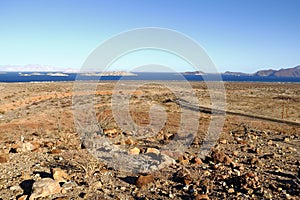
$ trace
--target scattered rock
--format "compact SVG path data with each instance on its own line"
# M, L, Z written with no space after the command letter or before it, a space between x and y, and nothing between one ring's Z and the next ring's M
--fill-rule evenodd
M234 188L229 188L227 192L230 194L234 193L235 192Z
M29 195L23 195L18 198L16 199L19 200L26 200L28 196Z
M17 149L18 152L21 152L34 151L40 148L40 144L39 143L35 141L30 141L32 142L26 142L22 144L21 148Z
M189 163L189 159L187 157L183 156L179 156L178 159L179 162L183 164L188 164Z
M289 142L291 140L287 137L285 137L283 141L285 142Z
M34 183L32 187L32 193L29 199L29 200L33 200L42 197L47 197L47 196L55 194L60 193L61 189L60 184L56 181L50 178L44 178L35 182Z
M130 149L129 153L133 155L138 155L140 153L140 149L136 147L135 147L131 149Z
M51 154L59 154L63 151L60 149L55 147L51 150Z
M161 159L162 157L162 161L161 163L158 167L158 169L162 169L168 166L176 163L176 160L164 154L162 154Z
M91 186L92 188L98 190L96 189L101 189L102 187L102 183L99 181L97 181L91 184Z
M52 169L52 173L54 180L56 180L58 182L67 182L68 179L69 181L69 176L66 172L59 168L54 168Z
M223 152L219 150L216 150L212 152L212 158L214 163L223 163L227 165L230 165L228 164L232 163L232 159L227 155Z
M125 144L127 145L131 145L135 143L134 142L133 140L129 138L130 139L125 140Z
M17 199L24 200L29 198L35 181L50 177L61 185L61 193L35 199L50 199L54 200L73 199L105 199L109 198L122 199L210 199L282 199L286 198L299 199L300 186L299 133L299 126L272 122L265 120L255 120L235 115L229 115L220 138L215 148L222 152L218 155L208 156L207 160L202 160L195 155L203 144L204 136L211 120L211 113L202 113L200 117L202 122L199 131L191 146L183 151L175 146L171 148L163 148L164 145L172 144L172 139L192 139L187 135L181 135L177 127L182 110L179 108L186 103L175 96L164 91L155 84L154 88L160 91L152 93L150 84L138 90L132 99L138 110L133 109L131 113L138 124L146 124L150 119L147 114L148 102L169 102L166 108L168 112L168 121L162 131L153 135L143 130L145 137L139 137L141 133L130 132L121 134L121 129L104 130L105 134L88 130L83 131L96 133L92 143L103 136L110 141L103 147L95 145L95 151L104 153L96 157L106 160L106 153L116 153L120 150L120 156L126 151L129 155L130 160L125 157L110 165L100 162L90 154L88 150L79 149L81 134L75 129L71 111L72 103L72 96L66 96L73 88L61 87L61 83L46 84L46 88L38 84L27 84L20 87L13 86L10 94L3 94L2 107L6 112L0 116L2 124L3 133L0 137L0 164L0 188L0 199ZM299 109L297 105L300 99L297 86L280 84L278 88L262 83L248 84L237 83L235 88L230 84L226 85L229 97L229 107L238 112L277 118L284 101L270 101L270 105L265 105L263 100L269 101L277 92L294 98L290 102L288 119L292 121L296 120ZM142 154L141 158L156 158L149 162L145 162L145 169L153 170L154 181L142 189L135 186L138 176L132 178L133 173L117 169L117 165L123 165L126 161L140 169L139 163L135 164L136 158ZM113 114L109 106L111 95L110 90L114 88L101 82L101 88L95 102L97 118L104 128L115 125L114 119L110 124L110 118ZM209 106L208 95L205 84L192 84L199 99L203 100L204 105ZM70 176L70 179L52 172L47 174L49 166L59 167ZM88 94L84 92L75 96L81 101L74 101L76 105L85 107L85 100ZM176 172L185 168L191 172L176 176ZM135 147L140 149L135 149L138 155L130 155L129 150ZM64 127L60 132L56 131L57 125ZM186 89L182 88L181 94L186 95ZM164 154L165 149L170 149L171 153ZM185 155L179 163L179 155ZM34 147L35 140L41 145ZM106 148L107 144L112 144L112 148ZM121 177L132 177L130 181ZM153 147L159 151L150 150L149 147ZM265 113L259 112L260 106ZM87 141L88 137L84 137L82 141ZM252 97L249 102L246 96ZM55 93L59 98L53 98ZM230 162L230 166L223 164ZM116 141L119 146L113 145ZM41 151L33 154L32 151ZM6 88L7 84L0 86ZM51 99L46 100L50 94ZM160 171L153 168L157 166ZM208 180L207 184L202 182ZM119 136L111 139L115 135Z
M126 191L126 187L123 186L121 187L120 188L121 191Z
M172 133L168 133L165 135L165 139L168 140L173 139L174 138L174 134Z
M252 156L249 160L250 164L254 165L259 163L259 162L258 158L253 156L253 158Z
M191 161L191 162L199 165L203 164L203 163L201 159L201 158L198 157L194 157Z
M51 148L55 145L51 142L47 141L48 142L44 142L44 146L47 147Z
M247 142L239 138L237 140L238 145L239 144L247 144Z
M260 154L262 154L262 152L261 148L256 148L255 151L255 153Z
M103 132L104 135L111 137L117 134L117 130L114 128L112 129L104 129Z
M212 158L214 163L222 163L223 162L225 158L225 154L222 152L218 150L216 150L212 152Z
M286 148L290 151L293 151L295 152L298 151L294 148L292 147L288 147Z
M65 191L66 189L66 191L71 189L79 185L76 184L76 182L70 181L69 182L65 182L62 186Z
M136 183L137 187L141 187L145 186L154 181L154 179L153 175L149 174L150 175L140 175L136 181Z
M160 151L158 149L154 148L147 148L146 151L146 153L152 153L158 155L160 154Z
M11 186L9 189L13 191L22 191L22 188L18 185L14 186Z
M224 159L223 163L227 165L231 164L233 162L231 158L230 157L226 155Z
M226 144L227 142L227 140L225 139L221 139L219 142L222 144Z
M237 174L235 175L240 176L241 174L241 172L239 170L235 169L232 170Z
M29 172L23 171L21 177L22 180L30 180L32 178Z
M210 176L211 174L210 170L206 170L202 173L206 176Z
M238 156L238 151L233 151L233 155L236 156Z
M215 170L219 169L220 165L221 164L216 164L211 167Z
M183 181L185 185L188 185L192 183L193 181L193 180L190 175L187 175L183 177Z
M268 145L272 145L273 143L273 141L272 140L268 140L267 143Z

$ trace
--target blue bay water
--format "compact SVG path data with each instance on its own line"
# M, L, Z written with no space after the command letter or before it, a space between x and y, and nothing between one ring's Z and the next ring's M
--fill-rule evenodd
M164 80L177 81L181 80L196 81L204 81L202 80L211 81L220 81L219 76L214 74L202 75L204 76L196 75L184 75L173 73L147 73L145 72L141 73L137 73L136 72L137 76L100 76L102 77L96 76L81 76L80 74L72 73L65 73L69 76L50 76L45 73L41 73L44 75L20 76L19 72L10 72L6 73L0 73L0 82L51 82L64 81L87 80L121 80L119 79L126 80ZM300 77L270 77L248 76L243 76L225 75L221 74L222 81L250 82L300 82Z

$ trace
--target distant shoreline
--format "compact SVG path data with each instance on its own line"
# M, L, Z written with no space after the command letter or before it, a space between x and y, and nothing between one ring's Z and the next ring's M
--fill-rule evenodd
M144 73L146 72L135 73L135 75L126 75L122 76L117 74L111 75L106 74L105 76L98 74L89 74L88 76L80 74L72 73L63 73L59 72L45 73L36 73L32 75L25 73L29 75L26 75L15 72L9 72L7 73L0 74L0 82L47 82L86 81L117 81L121 80L144 81L213 81L236 82L293 82L295 83L300 82L300 77L284 77L262 76L241 76L221 74L211 74L199 75L187 74L189 75L174 73Z

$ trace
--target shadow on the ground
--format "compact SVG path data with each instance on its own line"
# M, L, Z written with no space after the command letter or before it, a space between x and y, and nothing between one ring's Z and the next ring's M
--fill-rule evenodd
M30 195L32 191L32 187L34 182L35 181L31 179L29 180L25 180L20 183L20 186L23 190L23 195L28 195L28 196Z

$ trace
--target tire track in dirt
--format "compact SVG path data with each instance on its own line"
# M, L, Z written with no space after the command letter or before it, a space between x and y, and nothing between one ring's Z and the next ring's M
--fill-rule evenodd
M238 112L228 110L214 109L210 107L202 106L194 107L196 106L191 105L187 102L183 101L185 100L178 99L181 104L181 106L187 109L192 110L198 112L202 112L210 114L215 113L215 114L228 115L235 115L245 117L262 120L267 121L275 122L280 123L288 124L289 125L300 126L300 123L295 121L291 121L280 119L270 117L251 114Z

